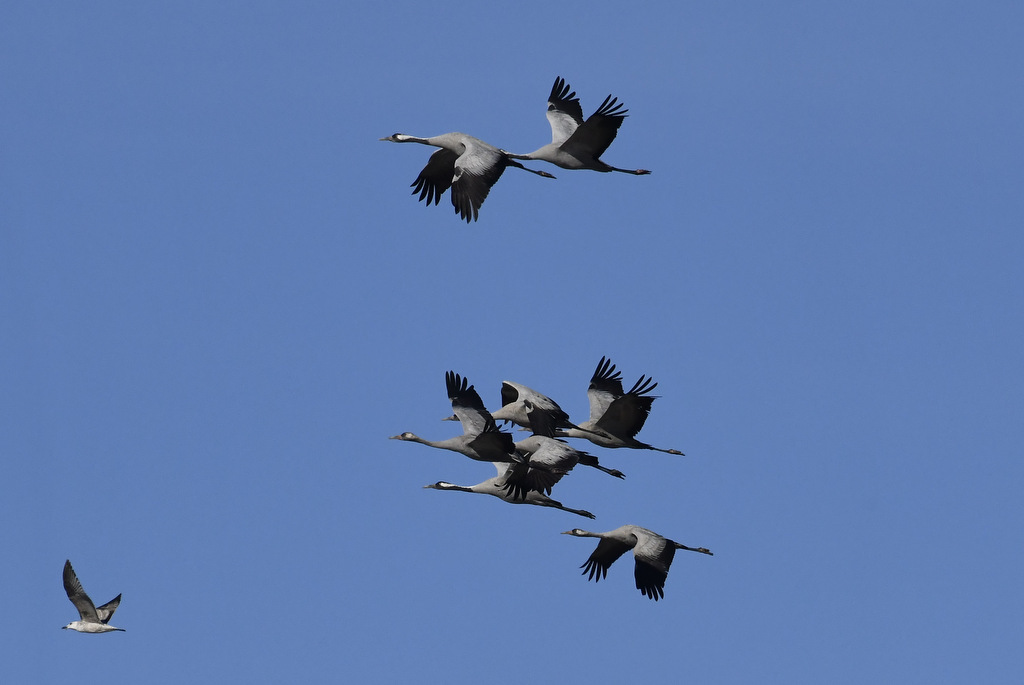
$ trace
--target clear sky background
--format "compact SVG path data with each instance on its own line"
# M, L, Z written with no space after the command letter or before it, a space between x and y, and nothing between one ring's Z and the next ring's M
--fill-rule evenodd
M1024 8L1019 2L551 3L6 3L0 28L0 548L5 682L551 682L1020 683L1023 674L1024 281ZM490 465L387 437L408 430L433 439L455 435L443 379L449 368L467 376L493 409L505 378L551 394L578 422L587 418L586 384L602 354L616 362L627 383L651 374L660 396L640 438L687 454L592 449L624 482L586 468L559 483L553 496L598 518L421 488L440 479L472 485L493 475ZM377 141L387 134L463 131L523 153L550 141L544 105L555 75L568 79L589 115L612 92L631 110L606 161L654 170L646 177L553 169L554 181L511 170L496 185L474 225L458 221L447 198L427 209L408 189L432 150ZM596 586L579 574L595 543L558 534L575 526L607 531L630 522L716 554L678 553L661 603L638 594L627 556ZM66 557L97 604L124 593L113 622L128 632L93 637L59 630L77 616L60 583Z

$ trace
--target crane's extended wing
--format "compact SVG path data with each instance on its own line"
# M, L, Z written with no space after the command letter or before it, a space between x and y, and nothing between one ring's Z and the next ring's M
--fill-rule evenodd
M634 574L637 588L644 595L655 601L664 597L664 586L668 572L676 551L675 545L661 536L649 531L639 529L633 532L637 538L637 543L634 548L635 564Z
M590 421L596 421L600 419L614 400L623 395L621 380L621 373L615 370L615 366L610 359L602 357L592 377L587 391L590 408Z
M631 390L611 402L597 423L598 427L620 438L633 438L642 428L649 415L655 396L645 394L654 389L658 384L651 379L642 375Z
M629 550L629 546L622 542L606 538L602 538L594 551L582 567L584 576L589 573L588 580L598 581L606 577L608 568L625 553Z
M478 218L479 210L489 193L490 189L500 178L508 164L507 156L497 149L476 145L469 141L466 145L466 151L454 161L454 175L451 185L452 202L456 212L468 223Z
M470 436L478 435L484 431L488 423L494 423L482 400L474 387L468 383L468 379L462 377L453 371L447 371L446 376L446 389L454 412L461 424L465 435Z
M431 155L426 165L412 184L413 189L412 194L419 194L419 201L425 201L428 207L431 203L438 204L443 193L451 187L455 171L455 162L458 156L455 152L445 149L439 149Z
M569 154L582 157L588 155L596 159L602 155L613 141L628 112L621 103L617 103L617 99L609 95L595 113L588 117L562 145L562 149Z
M552 130L552 145L560 145L570 138L580 125L584 123L582 110L579 100L562 77L556 77L548 101L548 107L546 115Z

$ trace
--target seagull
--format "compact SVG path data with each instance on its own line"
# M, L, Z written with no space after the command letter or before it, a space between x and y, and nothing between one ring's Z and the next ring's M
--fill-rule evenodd
M589 578L597 582L606 576L608 568L626 552L632 549L635 557L635 576L636 586L644 596L656 601L664 597L664 586L676 549L680 549L713 555L707 548L692 548L668 539L648 529L633 525L624 525L617 529L601 533L595 533L576 528L562 533L578 537L593 537L601 539L598 546L582 567L584 576L589 573Z
M73 621L62 628L87 633L100 633L125 630L108 625L110 619L119 605L121 598L121 594L105 604L97 608L84 590L69 561L67 559L63 569L63 584L68 597L77 609L81 620Z

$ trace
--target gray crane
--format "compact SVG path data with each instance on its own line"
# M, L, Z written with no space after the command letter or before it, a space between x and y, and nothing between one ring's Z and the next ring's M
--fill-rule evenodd
M556 438L553 418L549 412L532 406L531 402L527 399L525 406L528 412L528 423L532 426L533 434L526 438L515 443L516 450L521 454L530 456L528 463L537 475L528 474L523 481L538 490L542 490L545 484L544 477L549 473L561 476L566 474L577 464L593 467L617 478L624 479L624 474L620 471L602 466L596 456L576 449ZM550 487L544 491L550 493Z
M507 469L502 482L510 498L518 500L528 498L531 491L540 490L550 491L551 487L561 478L562 474L547 472L539 472L528 465L527 458L516 451L511 434L499 430L474 387L467 380L451 370L446 375L446 388L456 417L463 427L463 434L446 440L436 441L424 439L411 432L405 432L389 438L424 444L433 447L455 451L475 460L506 464L522 465L520 468Z
M529 415L530 411L536 409L546 412L558 428L576 428L577 426L570 421L567 413L552 399L524 385L510 381L502 381L501 394L502 407L496 411L492 415L496 421L501 420L511 422L528 429L532 428L530 424Z
M652 173L644 168L633 170L615 167L603 162L600 158L613 141L628 111L617 99L609 95L595 112L584 121L580 101L563 78L557 76L549 96L546 115L552 131L552 142L528 154L508 154L513 159L546 161L569 170L587 169L603 172L621 172L636 175L644 175Z
M108 625L108 622L119 605L121 598L121 594L102 606L96 607L84 590L68 559L63 567L63 583L67 596L78 611L81 620L73 621L62 628L87 633L100 633L125 630Z
M426 488L441 490L468 492L491 495L509 503L518 504L529 504L556 508L589 518L595 518L594 514L585 510L569 508L559 502L536 490L527 491L524 497L516 497L507 486L507 481L512 472L524 468L523 465L494 463L498 472L496 476L473 486L462 486L443 481L424 486Z
M449 439L438 441L427 440L407 431L390 438L405 441L416 442L433 447L457 452L477 461L496 462L521 462L525 460L515 451L511 434L500 431L491 416L487 411L474 386L468 384L468 380L450 370L446 374L446 389L454 411L463 428L463 434Z
M621 375L609 359L602 357L592 377L587 391L590 407L590 419L575 428L562 429L556 432L556 437L570 437L586 439L599 446L610 448L625 448L654 450L677 455L684 455L680 450L660 448L637 440L635 436L642 428L649 415L655 396L647 394L658 385L654 380L643 375L627 393L622 390Z
M511 158L509 154L477 138L458 132L454 132L426 138L397 133L379 140L402 143L413 142L442 148L432 154L426 165L412 184L414 195L419 193L419 200L437 205L443 193L451 187L451 198L456 213L468 223L478 219L479 210L491 188L500 178L506 167L514 167L548 178L556 178L549 173L528 168Z
M656 601L664 597L664 586L676 549L680 549L713 555L707 548L693 548L668 539L648 529L633 525L625 525L612 531L597 533L576 528L562 533L579 537L592 537L600 540L595 550L581 567L585 576L589 573L589 580L599 581L606 576L609 567L626 552L632 549L635 559L635 576L636 586L644 596Z

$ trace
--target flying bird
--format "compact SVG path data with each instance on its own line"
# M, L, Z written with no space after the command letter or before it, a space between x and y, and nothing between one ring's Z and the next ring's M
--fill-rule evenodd
M552 142L528 154L508 154L513 159L545 161L566 169L587 169L603 172L621 172L636 175L644 175L652 173L644 168L633 170L615 167L603 162L600 158L613 141L629 110L610 94L590 117L584 120L580 101L563 78L557 77L550 92L546 115L552 131Z
M569 508L559 502L536 490L528 490L523 497L518 497L512 493L506 485L507 480L512 471L525 468L523 465L494 463L498 472L496 476L473 486L462 486L443 481L424 486L426 488L441 490L468 492L491 495L511 504L528 504L556 508L592 519L596 517L587 510Z
M413 142L442 148L432 154L426 165L412 184L414 195L419 193L419 200L425 200L427 205L439 203L442 194L451 187L451 198L456 213L468 223L478 219L479 210L491 188L500 178L506 167L514 167L548 178L556 178L547 172L527 168L503 151L477 138L458 132L453 132L426 138L397 133L379 140L402 143Z
M110 619L119 605L121 598L121 594L105 604L97 608L84 590L68 559L63 567L63 584L68 597L78 611L81 620L73 621L62 628L87 633L100 633L125 630L108 625Z
M493 419L511 422L528 429L532 429L529 418L530 411L539 410L548 414L557 428L573 428L577 426L569 421L568 414L552 399L524 385L510 381L502 381L501 394L502 407L492 414Z
M705 548L692 548L666 538L650 530L634 525L625 525L614 530L601 533L590 532L576 528L562 533L579 537L592 537L600 540L595 550L581 567L584 575L590 574L588 579L597 582L606 577L608 568L626 552L632 549L635 559L635 574L636 587L644 595L655 601L664 597L664 586L676 549L682 549L712 555L711 551Z
M446 387L456 416L463 428L463 434L446 440L433 441L422 438L411 432L405 432L390 438L399 440L420 443L432 447L455 451L477 461L493 462L499 465L506 464L521 465L521 468L510 468L505 470L502 482L510 497L519 500L527 497L531 490L544 490L550 493L550 487L560 478L562 474L542 473L530 468L525 457L516 450L512 435L499 429L474 387L467 380L451 370L446 375Z
M621 479L626 478L620 470L607 468L601 465L597 457L586 452L577 450L561 440L556 439L553 418L549 412L534 407L528 399L525 403L528 414L528 422L532 427L533 435L514 443L519 454L529 455L528 463L537 475L535 481L531 481L529 473L525 481L532 485L536 482L535 488L550 493L550 487L543 490L544 483L543 478L549 474L565 475L578 464L592 467Z
M628 392L623 391L621 376L609 359L602 357L592 377L587 391L590 407L590 419L575 428L562 429L556 432L556 437L572 437L586 439L599 446L610 448L625 448L654 450L683 456L680 450L661 448L639 441L635 437L645 424L656 396L648 395L657 385L652 379L642 375Z
M417 442L428 446L457 452L477 461L498 462L521 462L525 461L515 450L511 434L500 431L474 387L468 383L468 379L462 377L453 371L447 371L446 376L446 387L455 415L463 429L463 434L446 440L436 441L424 439L410 432L405 432L390 438L404 441Z

